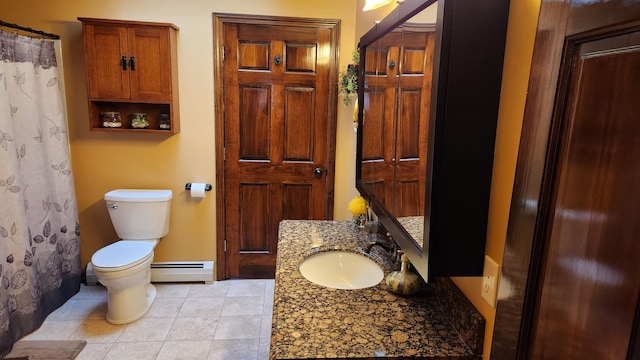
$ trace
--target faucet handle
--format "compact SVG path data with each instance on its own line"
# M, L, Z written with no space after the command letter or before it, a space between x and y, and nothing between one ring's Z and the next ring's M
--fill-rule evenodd
M401 264L401 260L403 256L406 256L404 250L398 247L395 254L392 258L394 263L397 268L399 268Z

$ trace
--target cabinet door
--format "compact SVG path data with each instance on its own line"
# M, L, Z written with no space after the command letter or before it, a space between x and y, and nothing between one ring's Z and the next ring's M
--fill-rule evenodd
M169 45L169 34L167 28L140 27L129 27L127 31L128 35L129 53L130 59L133 59L134 66L129 66L130 77L131 95L131 100L158 101L170 101L170 91L171 61Z
M88 90L90 99L130 99L129 73L128 68L125 71L122 66L122 56L128 57L127 35L126 28L118 26L98 25L86 24L85 30L86 64L88 72Z

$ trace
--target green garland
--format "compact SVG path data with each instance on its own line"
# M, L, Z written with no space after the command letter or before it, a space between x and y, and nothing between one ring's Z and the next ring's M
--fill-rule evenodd
M339 95L343 97L343 103L346 107L352 104L352 96L357 95L358 85L358 74L359 54L358 50L355 50L352 57L353 63L348 65L347 66L346 70L341 71L339 75L340 77L340 90Z

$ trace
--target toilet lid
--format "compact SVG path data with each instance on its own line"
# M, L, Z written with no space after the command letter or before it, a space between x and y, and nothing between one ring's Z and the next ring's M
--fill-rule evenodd
M100 249L94 253L91 259L92 265L99 268L128 268L136 265L144 261L153 254L155 243L150 241L121 240Z

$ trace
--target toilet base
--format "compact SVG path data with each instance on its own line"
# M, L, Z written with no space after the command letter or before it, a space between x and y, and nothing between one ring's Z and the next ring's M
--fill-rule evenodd
M123 270L102 272L98 266L94 268L98 281L107 288L107 308L106 321L111 324L126 324L139 319L147 313L154 301L156 296L156 288L150 281L150 266L153 260L153 252L142 263Z
M109 292L107 308L106 321L111 324L118 325L130 323L143 317L148 312L154 301L156 296L156 289L153 284L149 283L134 289L128 289L116 292Z

